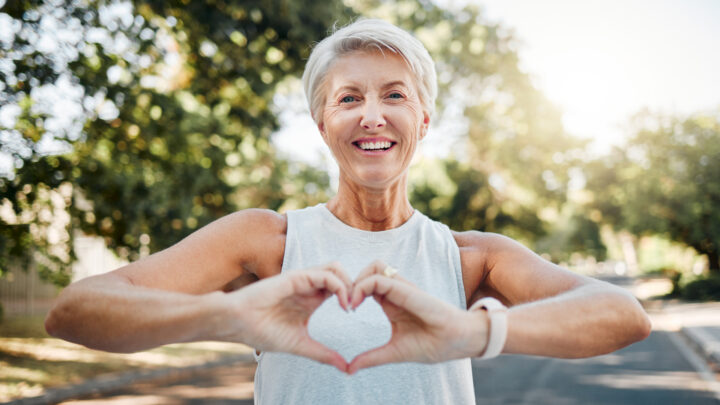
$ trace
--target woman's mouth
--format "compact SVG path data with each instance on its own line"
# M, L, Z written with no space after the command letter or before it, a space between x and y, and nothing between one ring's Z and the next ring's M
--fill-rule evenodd
M352 144L359 149L369 152L377 152L386 151L392 148L397 142L385 141L356 141Z

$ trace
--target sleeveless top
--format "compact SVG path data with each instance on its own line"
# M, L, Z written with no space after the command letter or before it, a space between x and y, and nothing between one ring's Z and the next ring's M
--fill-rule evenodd
M415 211L409 220L397 228L376 232L364 231L349 226L338 219L323 204L287 213L287 231L282 273L338 261L353 281L362 269L378 259L399 270L399 274L430 294L459 308L466 308L459 249L448 227ZM360 370L351 377L332 367L302 357L283 353L265 352L257 356L258 364L255 377L255 404L268 404L475 404L470 358L436 364L397 363ZM358 354L389 342L392 327L380 306L370 296L353 312L347 313L340 308L336 297L332 296L319 307L309 320L308 330L311 337L335 350L349 362Z

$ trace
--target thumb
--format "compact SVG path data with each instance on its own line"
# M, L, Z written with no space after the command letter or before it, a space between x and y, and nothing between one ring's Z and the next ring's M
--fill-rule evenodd
M348 365L344 358L340 354L317 341L309 337L307 337L299 346L298 350L296 350L294 354L300 355L324 364L327 364L335 367L343 373L347 372Z
M347 372L350 376L361 369L368 368L384 364L400 361L396 349L391 341L384 345L362 353L354 358L348 366Z

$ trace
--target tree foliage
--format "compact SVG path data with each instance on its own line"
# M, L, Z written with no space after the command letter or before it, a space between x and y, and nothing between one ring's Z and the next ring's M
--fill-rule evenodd
M718 271L720 267L720 176L720 114L701 114L685 118L662 116L644 113L634 117L635 135L625 147L615 149L609 156L589 163L587 169L588 187L593 193L592 207L603 213L603 220L614 225L617 229L626 229L635 234L651 233L667 235L671 240L682 242L708 257L711 270Z
M108 245L127 259L135 259L143 251L155 251L168 246L199 227L238 208L261 207L276 209L291 200L297 205L322 201L329 186L326 174L276 158L269 136L278 126L270 107L275 86L287 77L299 75L312 43L325 35L331 23L345 20L351 15L339 0L320 3L305 1L171 1L95 2L53 0L10 2L2 11L15 29L12 41L3 44L2 58L12 63L0 72L6 85L0 96L18 111L12 128L3 128L3 153L12 157L16 168L0 181L0 200L17 214L2 216L2 257L23 259L38 251L48 258L50 272L66 274L71 253L62 258L36 244L47 235L34 235L29 226L39 218L27 214L39 189L54 190L66 183L73 190L67 203L72 219L64 228L64 240L69 247L74 229L104 237ZM68 94L58 101L74 105L74 109L43 108L39 95L53 87L58 91L69 89L77 94L74 99ZM74 112L76 119L69 123L57 114ZM56 39L42 37L52 32L48 26L55 26ZM310 185L315 194L297 192ZM55 47L44 46L42 41L54 41Z
M548 224L540 218L539 211L551 207L560 210L566 196L569 169L580 166L577 157L585 144L563 131L560 113L533 84L528 74L520 69L516 38L502 25L487 22L482 8L470 4L460 9L441 8L431 1L406 1L387 2L368 0L350 2L361 14L385 18L413 32L427 47L436 63L440 89L439 100L440 112L435 119L441 127L449 122L464 125L465 134L458 139L452 156L427 168L418 168L423 173L414 176L411 200L420 210L458 230L472 229L501 232L532 242L547 232ZM447 136L441 132L430 136ZM429 175L431 170L442 174Z
M486 22L481 8L445 9L428 0L333 0L325 2L278 0L176 0L172 1L26 0L9 2L0 11L0 19L11 27L12 38L1 40L0 101L7 106L0 113L0 123L13 123L0 129L1 153L12 158L14 168L0 177L0 269L32 257L57 284L67 283L73 234L78 230L103 237L109 246L128 260L166 247L215 218L246 207L296 208L328 199L328 175L311 167L279 158L269 136L279 127L271 106L276 88L287 79L299 76L312 44L324 37L333 23L342 25L357 15L385 18L415 33L427 46L436 62L441 90L437 123L456 121L466 128L450 158L423 165L413 173L411 200L416 207L457 230L474 229L501 232L530 241L547 232L549 224L539 213L546 209L560 210L565 200L568 171L577 165L577 152L583 145L563 131L558 110L534 87L528 75L519 68L514 35L501 26ZM60 212L70 212L67 221L42 221L60 216ZM594 228L581 222L577 232L592 233ZM589 234L579 239L569 236L565 240L593 240ZM586 245L568 243L574 250Z

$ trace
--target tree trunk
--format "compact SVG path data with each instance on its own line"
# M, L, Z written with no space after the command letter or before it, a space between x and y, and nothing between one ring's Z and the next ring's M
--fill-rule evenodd
M709 268L710 274L720 275L720 251L716 250L711 251L706 253L709 263Z
M623 231L618 234L618 237L620 242L624 260L628 268L628 275L634 276L638 274L639 270L639 265L637 257L637 251L634 244L635 242L635 237L627 231Z

